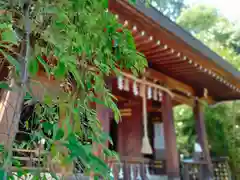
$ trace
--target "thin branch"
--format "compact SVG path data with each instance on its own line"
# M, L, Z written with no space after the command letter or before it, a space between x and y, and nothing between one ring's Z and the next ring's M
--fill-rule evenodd
M21 57L24 57L24 59L21 58L21 87L17 102L17 107L15 110L16 114L15 112L13 118L13 123L11 124L11 128L9 128L9 135L13 125L14 130L14 134L13 135L8 141L10 144L9 143L8 157L6 158L11 159L12 157L12 151L13 147L12 140L15 139L16 133L18 129L18 124L20 120L21 104L22 106L23 101L24 93L26 89L26 85L28 80L27 63L28 64L30 49L30 28L29 7L30 9L31 0L26 0L23 6L23 9L25 17L25 42L22 42L21 51L20 50ZM4 168L6 169L6 172L4 176L4 180L7 180L7 172L8 174L10 164L9 164L7 160L3 167Z

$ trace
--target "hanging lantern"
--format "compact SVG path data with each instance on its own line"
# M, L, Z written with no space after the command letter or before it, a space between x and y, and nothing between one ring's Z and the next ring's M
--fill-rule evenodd
M133 84L133 92L135 96L139 95L137 84L135 81Z
M152 97L152 88L150 87L148 87L148 93L147 91L148 95L148 99L151 99Z
M129 81L126 77L125 79L124 86L124 90L127 91L129 91Z
M155 88L153 92L153 98L156 102L158 98L157 95L157 89Z
M123 78L124 77L120 76L118 78L118 89L123 90Z

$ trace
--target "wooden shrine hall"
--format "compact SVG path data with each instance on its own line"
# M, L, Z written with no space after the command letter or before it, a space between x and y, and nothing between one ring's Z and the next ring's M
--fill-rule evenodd
M180 165L179 154L177 149L173 115L173 107L180 104L187 104L192 107L195 115L195 120L197 136L197 140L203 150L205 165L206 176L201 177L200 179L208 179L213 170L208 148L207 136L205 131L203 106L205 102L211 105L225 101L240 99L240 73L222 58L163 15L154 6L146 7L144 1L138 0L135 6L130 5L126 0L109 0L110 11L114 13L120 22L127 28L131 30L134 37L137 49L146 56L149 66L142 77L136 78L130 74L124 73L112 82L112 92L118 99L118 106L121 112L122 120L118 125L114 124L107 111L102 111L98 114L106 131L111 134L115 144L112 148L117 151L122 159L122 168L118 166L118 170L112 170L116 180L119 176L125 179L132 179L132 177L142 177L144 180L144 174L164 175L170 179L179 179L180 175ZM142 170L139 165L139 172L132 170L132 164L143 164L147 162L147 168ZM151 168L153 166L158 168Z
M140 77L134 77L130 72L122 72L121 76L112 78L111 86L112 92L118 99L117 104L120 110L122 120L118 125L114 121L110 111L101 105L97 105L96 109L98 117L102 124L104 131L110 134L114 142L109 148L117 151L120 156L121 163L109 160L109 165L112 170L111 172L113 179L160 179L160 177L164 177L170 180L180 179L180 160L176 142L176 134L174 125L173 112L174 105L186 104L192 107L195 115L195 120L197 136L197 140L203 150L204 164L206 175L201 179L207 179L212 173L212 162L209 154L207 138L204 122L204 106L205 102L212 105L226 101L240 99L240 73L222 58L169 19L161 14L157 9L152 6L146 8L144 0L137 0L136 5L129 4L127 0L109 0L109 9L123 25L131 31L134 37L136 45L138 51L144 54L148 62L148 67ZM0 132L5 130L4 121L1 121ZM4 112L0 111L0 118L3 118Z

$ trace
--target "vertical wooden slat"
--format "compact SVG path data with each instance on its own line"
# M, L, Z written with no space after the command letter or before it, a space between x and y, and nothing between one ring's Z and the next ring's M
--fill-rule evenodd
M184 180L189 180L189 168L188 164L184 164Z
M114 180L118 180L119 174L119 169L118 164L114 163L113 166L113 168Z
M135 179L139 180L142 180L141 171L141 165L139 163L137 166L137 178Z
M138 173L138 168L137 164L134 164L134 180L137 179Z
M164 128L165 145L166 149L167 167L167 172L168 178L169 180L174 179L179 179L180 177L179 162L179 158L177 150L176 140L176 136L174 124L173 115L173 111L172 100L169 94L165 92L163 92L162 103L162 116Z
M123 164L123 170L124 174L123 172L124 176L124 180L130 180L130 173L129 168L129 164L125 161Z
M124 168L123 170L124 166L123 168L124 164L122 163L120 163L119 166L119 170L118 179L124 179Z
M147 163L145 166L146 171L145 169L146 175L146 179L149 179L150 177L149 165Z
M133 179L134 179L134 166L135 165L131 164L130 171L130 178Z

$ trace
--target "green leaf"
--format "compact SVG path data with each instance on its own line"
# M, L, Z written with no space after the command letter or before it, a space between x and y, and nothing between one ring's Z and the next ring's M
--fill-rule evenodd
M55 180L59 180L59 179L55 173L51 172L50 173L53 179L54 178Z
M9 63L15 67L17 72L20 72L20 68L21 70L19 62L14 58L13 57L2 50L0 48L0 51L5 57L8 61Z
M106 172L107 174L109 169L107 165L103 160L96 156L92 154L89 155L91 161L91 165L94 169L96 173L97 172L106 175Z
M93 102L94 102L98 104L100 104L105 105L104 101L103 101L98 98L94 97L92 98Z
M7 83L5 82L1 82L0 80L0 89L11 90L11 89Z
M4 150L4 145L2 144L0 144L0 152L3 152Z
M56 134L55 140L59 140L63 138L64 136L64 131L62 129L58 129L58 130Z
M102 132L101 135L100 140L102 141L99 143L103 143L110 142L112 145L113 143L113 141L111 137L108 133L104 132Z
M136 4L136 0L130 0L128 1L132 4Z
M2 169L0 169L0 179L4 179L5 174L6 172Z
M78 141L74 133L71 133L68 137L69 143L74 144L78 144Z
M57 15L59 21L62 21L69 20L68 17L63 10L53 6L50 6L46 8L45 7L44 12L49 14L53 14Z
M108 5L108 0L103 0L103 6L104 8L108 8L109 4Z
M37 56L38 61L42 64L48 76L49 78L50 76L50 70L49 66L44 60L41 56Z
M75 81L76 80L78 88L80 88L84 89L84 85L79 74L79 70L77 69L75 65L69 65L68 68L69 72L71 72L74 77Z
M48 122L45 122L41 125L43 125L44 132L47 133L51 130L53 129L53 124Z
M32 98L31 94L28 92L26 92L26 94L24 98L24 100L31 100Z
M73 157L79 157L83 162L84 163L90 162L89 161L89 157L88 153L89 154L85 149L83 145L78 142L74 143L65 144L65 145L69 150L71 154L69 154Z
M59 60L58 65L54 70L53 73L54 71L54 76L57 78L61 78L65 76L66 72L66 68L64 63L60 61Z
M9 28L7 23L1 23L0 26L1 31L2 29L6 29Z
M31 75L34 76L36 75L39 69L39 65L37 59L30 59L29 63L28 64L28 69Z
M2 32L1 37L2 35L2 41L10 42L14 44L17 44L17 38L14 32L10 30L5 30L7 31Z
M52 104L52 100L51 96L50 96L46 94L44 97L44 98L43 102L48 105L51 105Z

